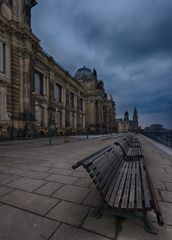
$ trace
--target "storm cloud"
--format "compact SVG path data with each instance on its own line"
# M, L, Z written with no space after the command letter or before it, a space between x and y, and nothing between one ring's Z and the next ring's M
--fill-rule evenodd
M170 0L102 0L57 0L38 0L38 5L32 11L32 30L41 39L41 44L45 50L57 60L57 62L74 75L77 69L85 65L91 69L96 68L98 74L98 78L104 80L107 92L112 93L116 102L117 117L123 117L124 110L129 110L131 119L133 110L136 105L139 112L139 117L140 123L143 127L155 123L160 123L169 128L172 128L172 24L172 1Z

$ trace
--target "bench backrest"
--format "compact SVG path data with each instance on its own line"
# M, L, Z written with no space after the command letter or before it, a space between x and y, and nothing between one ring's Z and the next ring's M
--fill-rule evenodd
M121 139L117 142L114 144L119 145L120 145L122 151L124 155L127 155L129 148L129 146L126 140L124 139L125 138Z

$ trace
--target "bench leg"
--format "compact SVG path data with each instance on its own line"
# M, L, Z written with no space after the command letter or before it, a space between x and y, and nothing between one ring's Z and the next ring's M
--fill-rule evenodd
M90 217L99 218L101 217L104 210L104 206L105 204L103 200L101 199L100 203L97 207L92 210L90 215L92 216Z
M147 213L145 210L143 213L143 220L145 227L146 231L153 234L158 234L158 232L153 226L149 220L147 214Z

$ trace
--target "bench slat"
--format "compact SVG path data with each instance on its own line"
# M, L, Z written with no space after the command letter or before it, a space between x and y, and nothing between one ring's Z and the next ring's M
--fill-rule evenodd
M113 184L113 188L110 194L110 196L108 193L109 198L107 200L110 206L113 206L113 203L117 193L119 186L123 176L124 172L126 168L126 164L127 166L128 164L129 163L125 162L124 163L120 169L119 172L120 172L118 177L117 180L115 179L112 184Z
M98 184L102 179L106 178L105 177L108 173L109 170L110 172L110 167L109 165L113 165L114 162L115 162L114 157L114 153L112 153L111 155L110 153L111 159L112 157L111 161L109 161L109 155L107 156L106 157L107 163L106 167L105 165L104 168L100 170L100 168L97 168L96 170L97 174L99 171L99 173L94 179ZM112 159L114 160L113 162Z
M144 200L145 208L151 209L149 208L151 208L150 201L150 194L148 189L148 185L146 177L145 171L143 167L143 163L144 162L140 161L141 173L142 180L142 184L144 196Z
M124 189L124 185L126 180L127 174L129 163L128 161L124 169L124 171L122 175L122 180L121 180L118 190L118 194L117 192L116 197L113 205L114 207L118 207L120 203L121 197ZM110 201L111 203L111 200Z
M114 158L115 160L111 167L111 168L108 172L110 173L106 175L108 176L104 176L106 177L99 183L98 188L102 193L105 197L107 191L109 188L112 181L116 175L116 174L118 170L122 164L122 157L119 155L115 155Z
M136 163L137 168L136 175L136 205L138 209L141 208L142 208L142 197L141 190L140 175L140 165L138 160Z
M135 162L134 161L130 164L132 164L132 168L131 179L130 194L129 199L129 203L128 207L130 208L134 208L135 193Z
M128 204L129 194L130 185L131 181L131 176L132 168L130 163L128 167L128 172L126 182L125 188L122 201L121 206L121 208L127 208Z
M114 174L112 179L111 179L112 181L110 183L109 188L105 196L105 200L109 203L109 200L114 189L116 182L120 180L121 176L121 171L119 170L118 171L114 171ZM126 162L122 162L119 169L121 169L126 165Z

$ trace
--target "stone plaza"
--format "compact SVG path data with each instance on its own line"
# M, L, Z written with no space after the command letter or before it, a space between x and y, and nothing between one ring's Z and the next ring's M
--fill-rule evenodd
M110 239L125 240L140 240L157 239L170 240L172 237L172 150L157 144L140 135L139 139L141 143L143 152L149 168L150 173L165 223L164 227L158 227L153 213L149 213L149 217L159 232L158 236L146 232L143 225L136 221L127 219L120 221L118 217L105 212L101 218L97 219L90 216L91 210L99 203L100 197L95 187L86 171L81 167L76 170L72 170L72 165L86 156L114 142L119 136L102 136L98 138L86 139L82 138L70 138L70 143L64 143L64 137L53 138L53 145L49 147L47 138L36 140L5 142L0 142L0 216L1 220L0 229L0 240L39 240L43 239L50 240L105 240Z

